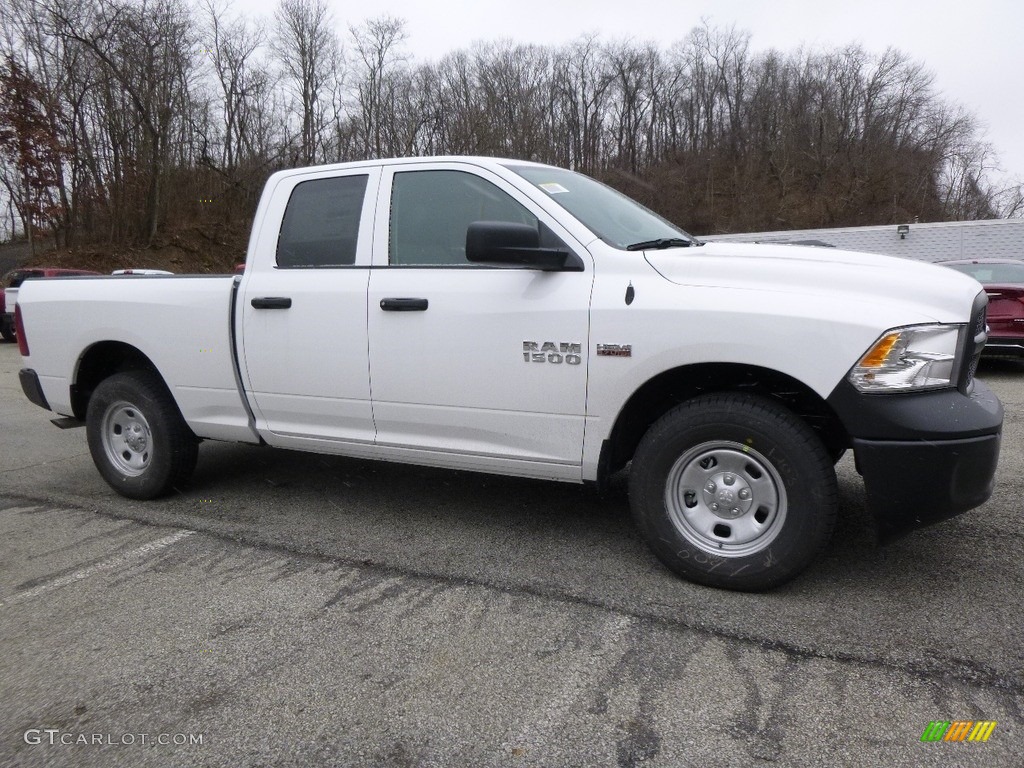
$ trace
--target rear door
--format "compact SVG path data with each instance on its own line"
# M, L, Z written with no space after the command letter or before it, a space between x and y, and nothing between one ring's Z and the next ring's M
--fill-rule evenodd
M391 213L377 217L368 307L370 373L378 446L390 458L552 478L579 479L586 402L589 305L593 273L590 256L556 221L507 181L484 169L464 163L418 163L386 167L383 173L378 210ZM556 272L472 265L465 258L466 230L473 221L509 221L537 227L548 245L572 249L585 261L583 272Z
M241 362L244 384L250 396L258 427L270 444L330 450L333 443L340 452L353 453L339 443L372 446L374 434L369 388L366 295L371 260L373 208L380 176L379 168L314 171L305 175L284 177L279 183L261 220L253 271L246 276L239 309Z

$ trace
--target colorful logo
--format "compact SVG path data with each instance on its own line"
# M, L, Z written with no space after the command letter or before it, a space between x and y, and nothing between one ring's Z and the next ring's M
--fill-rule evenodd
M924 742L952 741L961 742L965 741L980 742L987 742L998 722L996 721L932 721L925 729L920 740Z

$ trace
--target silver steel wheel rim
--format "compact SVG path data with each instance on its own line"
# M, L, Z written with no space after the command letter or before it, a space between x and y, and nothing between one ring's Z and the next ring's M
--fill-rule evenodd
M127 476L136 477L142 474L148 467L152 459L152 435L148 422L140 410L132 404L125 401L112 403L107 409L102 420L101 435L105 454L110 463L121 473Z
M742 444L729 441L713 441L700 444L686 451L673 465L668 474L665 492L665 504L671 520L678 531L689 543L708 554L724 558L738 558L758 553L770 546L784 526L787 509L785 486L773 465L760 453Z

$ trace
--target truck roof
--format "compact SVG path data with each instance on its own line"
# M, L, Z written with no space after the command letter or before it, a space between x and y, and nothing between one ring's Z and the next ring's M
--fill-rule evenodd
M298 167L277 171L272 177L282 177L313 172L370 167L379 167L399 164L460 163L493 169L510 165L542 167L556 167L547 164L518 159L481 156L467 156L453 155L451 156L421 156L405 158L393 158L371 159L341 163Z

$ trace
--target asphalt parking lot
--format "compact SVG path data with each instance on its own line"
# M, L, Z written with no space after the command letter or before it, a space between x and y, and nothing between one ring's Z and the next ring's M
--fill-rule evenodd
M866 528L861 485L848 458L839 465L843 521L824 558L793 583L764 595L727 593L685 583L663 569L633 532L622 482L603 495L585 488L205 442L194 480L183 494L151 503L131 502L112 493L92 467L82 430L58 431L19 391L17 348L0 343L0 671L0 766L222 766L363 765L386 766L804 766L1019 766L1024 752L1024 539L1020 524L1024 466L1024 362L986 361L980 373L1007 406L997 492L983 508L879 548ZM921 736L932 721L995 721L988 742L922 742Z

